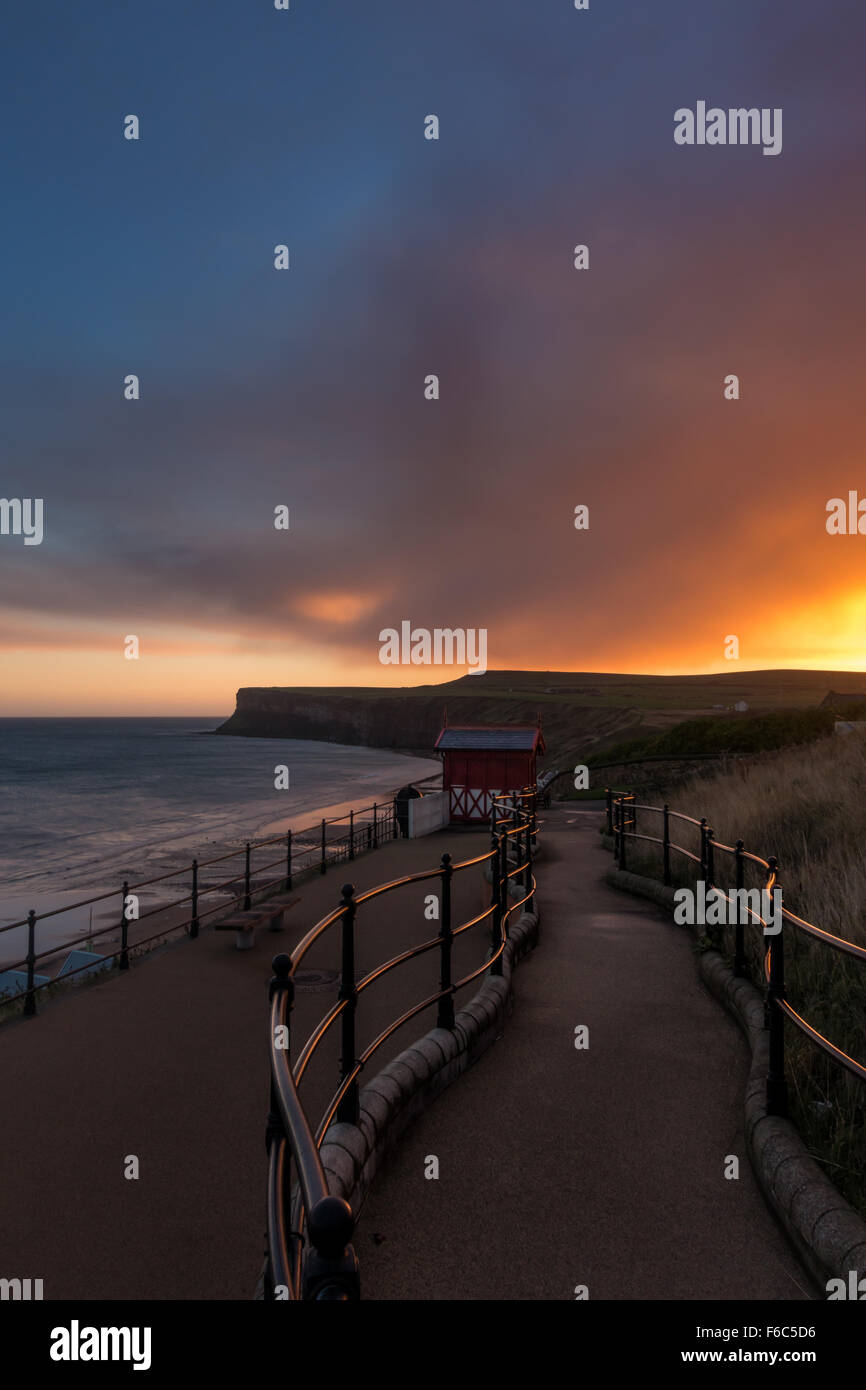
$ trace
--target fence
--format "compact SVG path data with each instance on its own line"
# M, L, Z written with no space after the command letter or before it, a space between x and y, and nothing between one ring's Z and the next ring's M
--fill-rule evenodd
M184 931L196 939L202 922L239 908L250 909L253 898L282 889L289 892L298 878L313 871L324 874L329 866L353 860L357 856L399 836L396 798L332 818L326 818L305 829L250 842L210 860L193 859L190 866L132 884L126 879L120 888L42 913L31 910L26 917L0 928L0 943L6 933L27 928L27 952L19 959L0 967L5 972L26 972L26 981L17 992L0 993L2 1007L23 999L23 1014L30 1017L37 1012L37 995L55 983L55 979L36 980L36 963L119 932L120 946L99 958L98 969L105 969L101 962L116 961L119 969L128 970L130 955L175 932ZM38 924L115 898L119 898L118 919L108 925L38 951ZM187 875L189 891L138 915L137 897L143 889L180 885ZM202 882L202 871L240 859L243 865L233 876L210 883ZM130 922L160 923L158 931L129 943ZM64 973L64 981L95 969L93 960ZM270 851L275 856L261 863L262 851ZM220 900L204 909L202 903L216 897ZM270 873L272 877L262 880L259 876Z
M510 915L534 899L533 852L537 826L535 789L496 797L491 814L492 845L487 853L454 865L446 853L438 866L373 888L356 898L353 885L344 886L340 905L309 930L290 955L277 955L269 991L269 1034L271 1097L266 1136L268 1153L267 1246L264 1287L265 1298L349 1300L359 1297L359 1268L351 1243L355 1218L347 1201L330 1195L319 1151L332 1119L357 1124L359 1113L358 1077L373 1055L405 1023L436 1004L438 1028L454 1027L454 994L485 973L500 974ZM355 928L358 909L405 885L435 880L440 884L441 912L439 934L384 962L355 982ZM357 1057L356 1052L356 1012L359 997L391 971L432 950L439 953L438 988L394 1020ZM293 1067L290 1060L290 1021L298 968L314 943L339 922L341 935L341 969L337 1000L305 1042ZM341 1032L339 1083L314 1133L297 1090L319 1045L339 1020ZM451 925L453 875L489 864L491 868L491 906L459 926ZM455 982L452 977L452 947L455 937L490 919L489 955L479 967ZM519 900L508 906L509 881L520 879ZM292 1161L297 1169L297 1184L293 1186Z
M766 943L762 963L765 991L765 1025L769 1031L769 1061L766 1093L768 1114L786 1115L788 1107L787 1084L785 1076L785 1024L786 1018L813 1044L860 1081L866 1081L866 1068L830 1041L795 1011L786 998L784 940L784 922L790 923L799 932L821 945L866 962L866 949L822 929L793 914L784 905L777 857L764 858L746 851L742 839L733 846L718 842L706 818L697 819L671 810L667 803L660 807L638 803L634 793L606 789L607 830L614 840L614 853L619 869L627 868L627 844L641 841L662 846L662 882L668 886L672 883L671 856L672 850L698 866L701 880L731 906L733 899L716 884L716 854L734 856L736 911L734 921L733 967L736 977L748 974L743 906L750 925L757 923L766 931L765 919L747 903L745 880L747 868L765 877L762 889L768 904L781 903L781 928L777 934L763 936ZM700 833L698 854L671 840L671 822L692 826ZM662 816L662 833L660 837L638 830L638 813Z

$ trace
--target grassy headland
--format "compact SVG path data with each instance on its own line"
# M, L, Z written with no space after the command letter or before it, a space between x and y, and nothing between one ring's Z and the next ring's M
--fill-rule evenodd
M829 691L858 692L866 688L866 675L856 672L779 671L738 671L698 676L650 676L608 673L492 671L439 684L407 687L264 687L239 689L235 713L217 732L250 736L304 738L428 752L440 730L445 706L451 723L534 723L539 715L547 744L546 766L583 762L618 743L662 736L684 721L739 724L753 715L815 708ZM737 701L749 704L748 716L731 711Z

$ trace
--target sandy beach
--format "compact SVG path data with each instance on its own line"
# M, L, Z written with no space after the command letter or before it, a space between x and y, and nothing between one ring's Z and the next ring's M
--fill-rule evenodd
M20 884L0 892L0 971L19 966L27 953L28 931L26 924L3 931L10 923L23 922L30 910L37 912L36 951L61 953L70 944L94 936L92 949L100 955L117 949L120 939L122 884L127 880L139 900L139 916L187 897L191 889L193 857L199 860L199 893L244 873L244 841L235 835L204 840L199 832L177 833L168 843L143 845L134 862L138 873L103 863L85 871L79 866L59 869L49 877L34 875L23 890ZM249 841L253 845L252 871L255 878L258 865L281 857L282 844L256 849L260 843L293 832L293 862L299 872L319 850L320 821L347 817L350 811L389 803L401 785L440 774L439 764L430 760L402 759L413 765L400 782L392 774L382 774L363 800L357 797L295 810L284 816L266 819L249 830ZM130 921L127 936L132 946L162 927L187 920L189 906L185 904L172 914L161 914L158 921ZM240 890L234 883L218 894L212 893L202 900L202 911L228 901ZM59 954L37 963L37 971L53 975L61 962ZM210 861L231 857L209 869ZM339 833L347 827L333 827L330 834ZM164 881L140 888L158 877ZM313 832L308 837L298 834L306 830ZM395 755L384 755L388 763Z

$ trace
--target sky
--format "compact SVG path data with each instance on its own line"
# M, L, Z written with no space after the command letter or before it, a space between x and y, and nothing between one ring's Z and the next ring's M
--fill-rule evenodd
M680 673L736 669L724 650L735 634L741 666L866 669L866 536L827 534L827 501L865 488L863 395L866 106L861 98L866 9L852 0L594 1L582 12L568 0L293 0L287 12L267 0L81 0L74 5L7 5L0 26L0 169L5 207L0 333L1 497L44 500L42 544L0 534L0 714L229 713L240 685L428 684L467 668L382 665L380 632L389 627L485 629L490 668ZM759 146L677 146L674 113L698 105L782 109L783 150L768 158ZM141 399L123 399L127 374L139 375ZM274 269L274 246L289 246L289 270ZM124 139L126 115L139 116L140 139ZM574 269L575 245L589 247L589 269ZM290 529L274 529L275 507L289 507ZM427 375L439 376L439 400L424 399ZM724 399L727 375L739 376L739 400ZM589 528L574 529L575 506L589 507ZM423 138L428 115L439 117L439 140ZM139 659L125 659L127 636L138 637Z

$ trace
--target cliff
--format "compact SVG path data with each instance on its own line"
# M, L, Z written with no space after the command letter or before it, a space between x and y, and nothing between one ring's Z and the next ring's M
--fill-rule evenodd
M359 687L268 687L239 689L235 713L216 732L223 734L304 739L355 744L429 754L442 725L444 707L452 724L535 723L540 713L547 748L546 765L587 757L623 740L658 734L685 719L713 718L739 700L746 700L752 713L817 706L828 689L845 693L861 690L863 673L780 670L731 672L692 676L655 676L609 673L494 671L433 685L397 688Z
M350 694L275 688L243 688L238 691L235 713L216 732L222 734L268 737L283 737L392 748L429 753L442 725L443 703L441 696L425 699L411 698L401 701L374 689L360 689Z
M487 683L488 676L477 676L433 686L396 689L242 688L237 693L236 711L216 732L221 734L302 739L366 745L429 755L442 726L446 704L450 724L535 724L540 712L548 752L546 760L616 735L640 731L644 727L638 711L603 706L577 707L571 699L553 700L541 693Z

